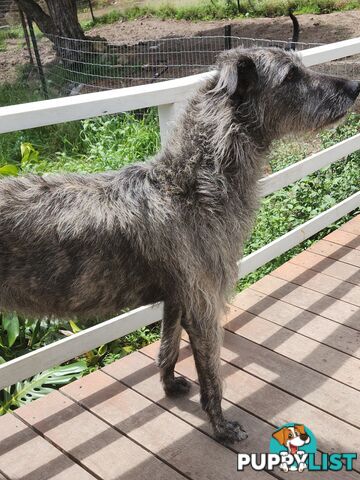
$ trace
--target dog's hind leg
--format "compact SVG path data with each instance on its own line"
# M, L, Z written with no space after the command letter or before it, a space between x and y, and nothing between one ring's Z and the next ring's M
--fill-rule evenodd
M162 322L161 339L161 344L157 362L157 364L160 368L160 373L165 392L167 395L172 396L181 395L187 393L190 389L190 382L181 376L175 377L174 370L178 357L182 330L181 321L181 316L182 312L180 306L165 301L164 310L164 317Z
M201 402L203 410L207 413L214 430L215 437L220 441L226 443L232 443L247 438L247 435L238 422L229 421L224 418L221 405L222 395L222 385L220 373L220 352L222 336L222 330L216 316L211 316L199 322L195 319L190 319L182 324L189 335L192 348L200 384Z

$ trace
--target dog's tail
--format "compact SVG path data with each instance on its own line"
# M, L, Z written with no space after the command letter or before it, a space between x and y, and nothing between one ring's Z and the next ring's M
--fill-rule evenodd
M290 49L292 50L296 50L296 43L299 41L300 27L299 23L296 17L293 13L291 9L289 9L289 15L292 21L293 25L293 32L292 39L290 45Z

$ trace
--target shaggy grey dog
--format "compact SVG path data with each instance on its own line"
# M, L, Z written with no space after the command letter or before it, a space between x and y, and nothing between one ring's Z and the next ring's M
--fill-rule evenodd
M189 383L183 378L174 376L182 327L187 331L191 342L201 389L201 402L211 421L216 437L221 441L230 442L246 438L246 434L238 423L225 420L221 407L222 388L219 374L221 334L219 319L237 278L237 261L241 257L243 243L249 233L258 203L257 181L261 177L264 157L272 141L292 132L316 131L342 118L359 93L360 83L314 73L305 68L296 53L273 49L230 50L220 56L217 73L205 82L190 101L180 121L160 153L148 162L128 166L117 172L99 174L34 175L3 179L0 183L0 308L35 315L106 317L123 309L160 301L165 303L161 345L158 362L166 394L179 394L188 391Z

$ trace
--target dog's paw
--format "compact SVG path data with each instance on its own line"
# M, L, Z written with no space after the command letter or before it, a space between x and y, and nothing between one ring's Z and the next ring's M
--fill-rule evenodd
M234 421L230 421L224 420L221 424L216 426L215 433L215 438L222 443L229 444L244 440L248 438L248 434L244 431L242 426L238 422Z
M178 396L183 395L188 393L191 387L191 383L183 377L179 376L167 381L164 383L164 387L165 393L169 396Z

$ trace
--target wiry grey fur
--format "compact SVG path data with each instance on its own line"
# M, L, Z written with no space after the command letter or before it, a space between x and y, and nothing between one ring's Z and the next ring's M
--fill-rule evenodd
M360 91L359 83L318 74L305 69L296 53L273 49L230 50L220 56L217 74L205 83L190 101L180 121L162 151L148 162L131 165L117 172L81 175L75 174L37 176L30 175L0 180L0 308L32 315L107 317L123 309L164 300L165 306L161 347L158 362L165 391L170 394L186 392L190 385L184 378L174 378L174 367L178 356L181 328L185 328L190 338L200 382L202 406L209 415L217 438L229 442L245 438L246 434L237 423L224 420L221 408L221 383L219 373L219 355L221 334L218 320L237 278L236 262L241 256L243 243L249 233L258 204L257 181L261 176L264 157L272 141L292 132L316 130L337 120L346 113Z

